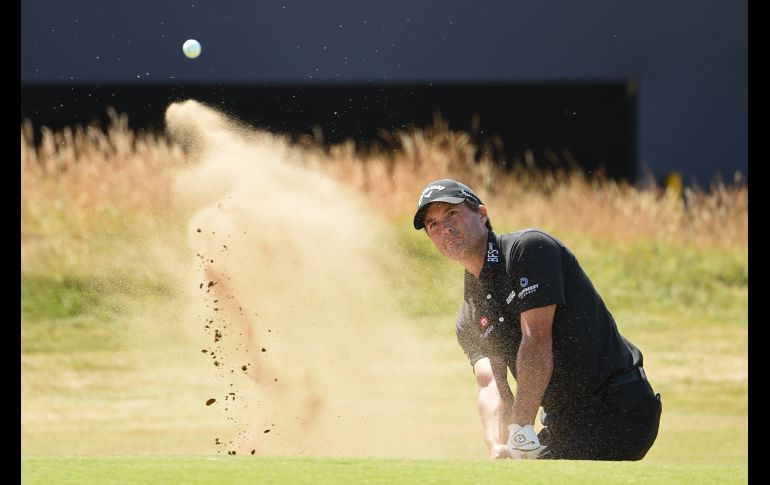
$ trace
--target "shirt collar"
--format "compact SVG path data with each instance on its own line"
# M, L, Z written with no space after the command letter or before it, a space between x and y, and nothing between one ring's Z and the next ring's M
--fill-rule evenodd
M487 281L492 275L498 272L505 267L505 263L499 244L497 236L490 230L488 233L488 239L486 247L487 251L484 264L480 273L479 281Z
M465 277L466 288L471 287L476 287L480 285L482 288L490 285L494 276L505 270L505 259L500 248L498 238L491 229L488 233L488 238L486 248L485 261L478 279L477 279L466 270Z

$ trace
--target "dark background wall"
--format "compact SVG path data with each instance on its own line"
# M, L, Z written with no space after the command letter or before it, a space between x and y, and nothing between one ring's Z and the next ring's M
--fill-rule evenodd
M241 112L247 122L260 121L274 130L300 110L328 136L358 124L363 132L431 121L434 101L442 112L455 110L449 126L463 130L476 103L484 133L500 133L509 152L546 145L556 151L566 146L585 167L607 164L610 172L634 179L645 167L661 178L673 170L706 184L718 172L729 180L737 169L746 175L748 167L747 1L707 0L695 3L680 0L636 2L545 0L541 2L448 0L442 3L395 0L384 2L287 0L282 2L219 1L215 2L122 2L27 0L21 3L21 52L22 116L51 122L63 113L80 119L92 116L88 93L103 100L110 88L118 101L136 87L156 90L141 110L132 102L130 116L163 108L162 100L188 92L199 94ZM191 61L181 54L181 43L194 37L204 45L201 57ZM365 101L344 103L344 91L361 93L372 88ZM59 106L55 106L41 89L58 89ZM297 98L285 98L291 92L309 103L299 108ZM272 108L265 105L265 98L276 99Z
M468 132L477 148L477 156L485 154L506 165L531 162L542 168L563 168L578 166L590 173L600 169L612 178L633 180L635 176L634 151L633 100L623 83L557 84L503 84L405 85L392 83L380 85L202 85L178 87L161 85L61 86L37 85L23 87L22 116L35 121L36 126L55 128L98 121L104 127L108 122L107 107L112 106L117 112L128 114L130 127L162 131L164 110L171 102L191 98L204 102L254 126L274 132L292 135L297 138L304 134L326 143L337 143L353 138L359 146L376 144L384 148L398 146L397 137L382 134L434 125L434 115L448 123L450 129Z

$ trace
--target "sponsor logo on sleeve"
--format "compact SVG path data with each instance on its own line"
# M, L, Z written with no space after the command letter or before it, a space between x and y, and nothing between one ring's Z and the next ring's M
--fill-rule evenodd
M519 297L522 299L526 296L538 290L539 284L535 284L524 289L519 293Z
M509 304L510 304L512 300L516 297L516 293L513 289L506 299L506 303Z
M524 277L522 277L519 279L519 283L522 288L523 288L527 287L529 283L528 278Z

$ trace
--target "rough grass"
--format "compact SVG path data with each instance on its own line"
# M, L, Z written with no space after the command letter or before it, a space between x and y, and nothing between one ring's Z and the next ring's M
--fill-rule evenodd
M26 354L55 352L60 353L74 353L91 350L116 350L119 338L126 330L120 318L133 310L137 301L147 302L151 300L172 298L171 290L157 281L135 278L126 280L89 277L68 276L59 278L35 274L23 276L21 306L23 323L22 328L22 352Z

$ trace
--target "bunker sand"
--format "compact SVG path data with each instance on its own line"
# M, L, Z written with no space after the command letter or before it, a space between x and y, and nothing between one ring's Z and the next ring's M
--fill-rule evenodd
M190 356L212 358L211 372L230 393L216 403L238 433L222 448L239 453L363 456L437 456L443 426L430 417L434 401L445 397L436 389L439 358L411 322L400 316L385 278L383 261L393 249L386 229L359 197L335 181L302 167L297 153L283 140L241 126L195 101L172 104L166 112L168 133L185 143L192 163L177 174L174 195L194 210L186 228L192 256L185 278L191 336L201 349L191 349ZM461 407L472 407L472 397Z

